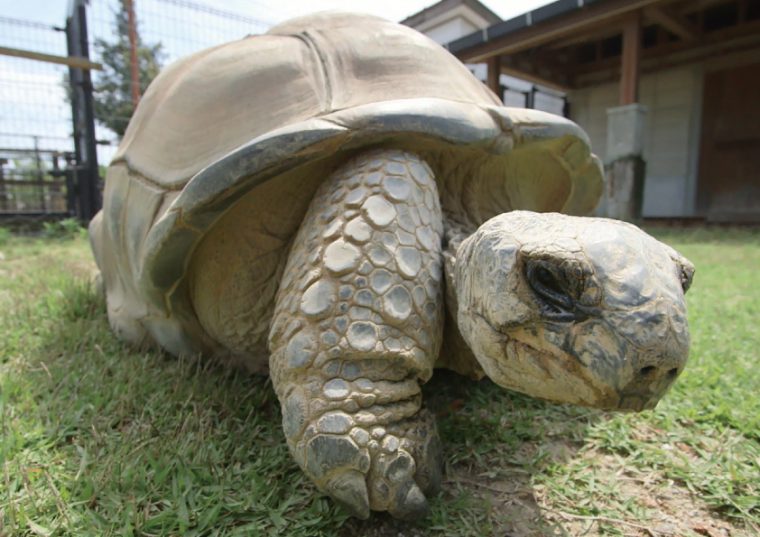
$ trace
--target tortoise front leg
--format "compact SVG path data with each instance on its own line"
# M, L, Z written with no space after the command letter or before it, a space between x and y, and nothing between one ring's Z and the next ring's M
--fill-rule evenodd
M433 492L440 483L440 452L434 419L421 409L421 383L430 378L440 344L442 327L441 254L441 213L435 182L429 167L416 155L394 150L378 150L360 156L337 169L318 190L293 244L277 298L269 340L271 377L282 406L285 437L296 460L319 488L347 506L357 517L368 518L370 510L386 510L400 519L418 516L428 508L423 491Z

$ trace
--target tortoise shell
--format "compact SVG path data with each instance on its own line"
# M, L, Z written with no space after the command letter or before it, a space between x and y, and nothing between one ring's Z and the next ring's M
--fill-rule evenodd
M149 87L135 113L106 175L103 210L91 223L91 241L104 278L111 324L121 337L137 344L152 339L174 354L202 352L209 347L195 317L186 282L191 260L204 238L225 215L244 207L251 226L272 231L256 237L277 237L273 244L258 244L267 255L282 259L321 180L357 152L373 147L394 147L416 152L426 160L436 175L444 213L457 221L476 226L497 214L517 209L585 215L595 207L602 190L602 173L584 132L569 120L539 111L507 108L451 54L428 38L409 28L367 15L323 13L291 20L266 32L199 52L164 69Z

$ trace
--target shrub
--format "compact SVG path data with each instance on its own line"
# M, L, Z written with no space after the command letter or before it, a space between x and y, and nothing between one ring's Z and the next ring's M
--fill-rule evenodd
M78 220L74 218L69 218L52 222L45 222L43 225L43 234L46 238L59 239L71 239L86 234L86 230Z

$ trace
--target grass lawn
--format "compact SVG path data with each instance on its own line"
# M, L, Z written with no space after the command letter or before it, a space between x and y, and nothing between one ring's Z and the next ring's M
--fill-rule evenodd
M262 535L475 536L613 535L628 536L760 536L760 231L649 230L691 258L698 270L688 300L693 343L690 363L676 385L655 410L639 414L612 414L565 406L553 406L496 388L488 381L476 383L440 371L426 388L426 397L438 415L447 465L443 492L432 500L432 515L417 525L400 524L381 514L359 523L314 490L289 457L280 428L279 407L268 379L253 378L200 361L181 361L156 353L137 353L122 345L110 334L102 304L85 282L93 266L84 237L32 239L0 236L0 536Z

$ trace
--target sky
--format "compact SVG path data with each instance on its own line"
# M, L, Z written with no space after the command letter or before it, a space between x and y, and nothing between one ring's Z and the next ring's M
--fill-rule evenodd
M435 0L195 0L218 9L238 13L273 24L283 21L289 18L315 11L330 10L339 10L365 12L398 21L435 3ZM33 20L54 25L62 25L68 8L69 0L0 0L0 16ZM550 0L486 0L481 2L505 20L550 2ZM140 0L134 0L139 9Z

